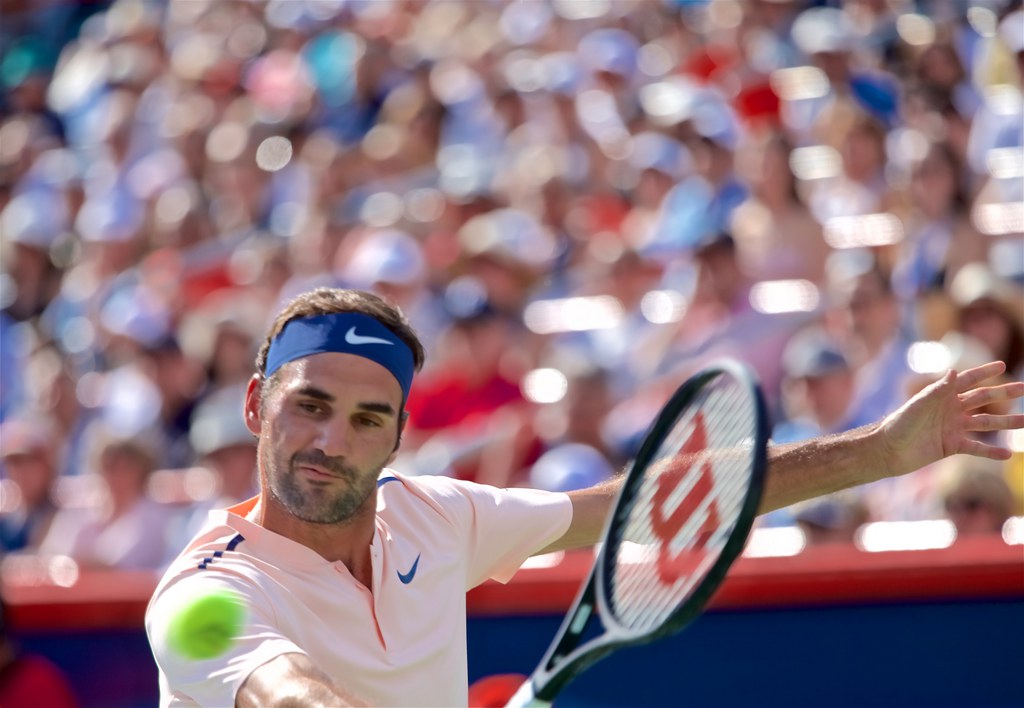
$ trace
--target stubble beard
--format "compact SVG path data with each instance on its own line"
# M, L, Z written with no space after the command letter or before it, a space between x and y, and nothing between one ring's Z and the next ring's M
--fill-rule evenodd
M318 451L297 452L287 461L277 458L267 460L269 489L272 496L294 517L304 522L318 524L336 524L345 522L353 517L375 490L380 468L371 473L363 473L346 463L340 458L331 458ZM314 465L326 470L342 479L343 484L304 485L300 482L297 468L303 464Z

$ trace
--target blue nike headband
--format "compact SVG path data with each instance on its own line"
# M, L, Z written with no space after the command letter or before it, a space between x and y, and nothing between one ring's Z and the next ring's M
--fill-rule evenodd
M376 362L388 370L398 382L403 392L403 403L408 397L415 370L414 356L411 349L397 335L375 318L359 313L346 312L308 317L289 321L268 348L265 376L269 377L285 363L319 353L333 352L354 354Z

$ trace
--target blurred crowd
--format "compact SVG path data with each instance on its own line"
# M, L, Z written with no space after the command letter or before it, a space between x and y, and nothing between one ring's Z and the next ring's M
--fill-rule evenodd
M842 3L775 0L205 0L41 2L0 2L0 462L0 549L69 555L85 566L159 569L186 542L207 510L255 493L255 443L240 417L244 390L268 322L291 296L318 285L371 289L401 306L428 346L428 362L409 399L410 421L395 468L408 474L443 473L493 484L572 489L601 481L626 464L658 407L687 375L720 356L736 357L753 366L765 388L777 443L844 430L878 419L948 369L1002 358L1012 378L1024 377L1024 13L1014 0L848 0ZM959 460L766 517L764 524L794 524L847 539L864 521L949 518L962 533L995 531L1022 507L1022 443L1004 438L1019 450L1009 464Z

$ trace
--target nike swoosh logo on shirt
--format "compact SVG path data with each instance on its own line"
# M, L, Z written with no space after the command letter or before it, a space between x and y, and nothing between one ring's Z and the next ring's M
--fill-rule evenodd
M420 554L418 554L413 564L407 573L403 574L396 570L399 580L404 584L409 584L415 576L420 558Z
M353 326L345 333L345 341L349 344L353 345L376 344L394 345L392 341L386 339L369 336L358 335L355 330L357 329Z

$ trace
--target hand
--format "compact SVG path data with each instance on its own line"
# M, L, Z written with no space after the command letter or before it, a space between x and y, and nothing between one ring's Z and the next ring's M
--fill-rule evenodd
M909 472L951 455L966 454L997 460L1010 459L1010 449L984 443L972 437L971 433L1000 431L1024 428L1024 415L996 415L977 412L981 408L992 403L1010 401L1024 396L1024 381L985 386L981 384L1003 373L1006 367L1003 362L993 362L958 373L952 369L940 380L925 388L882 422L881 426L889 470L893 475Z

